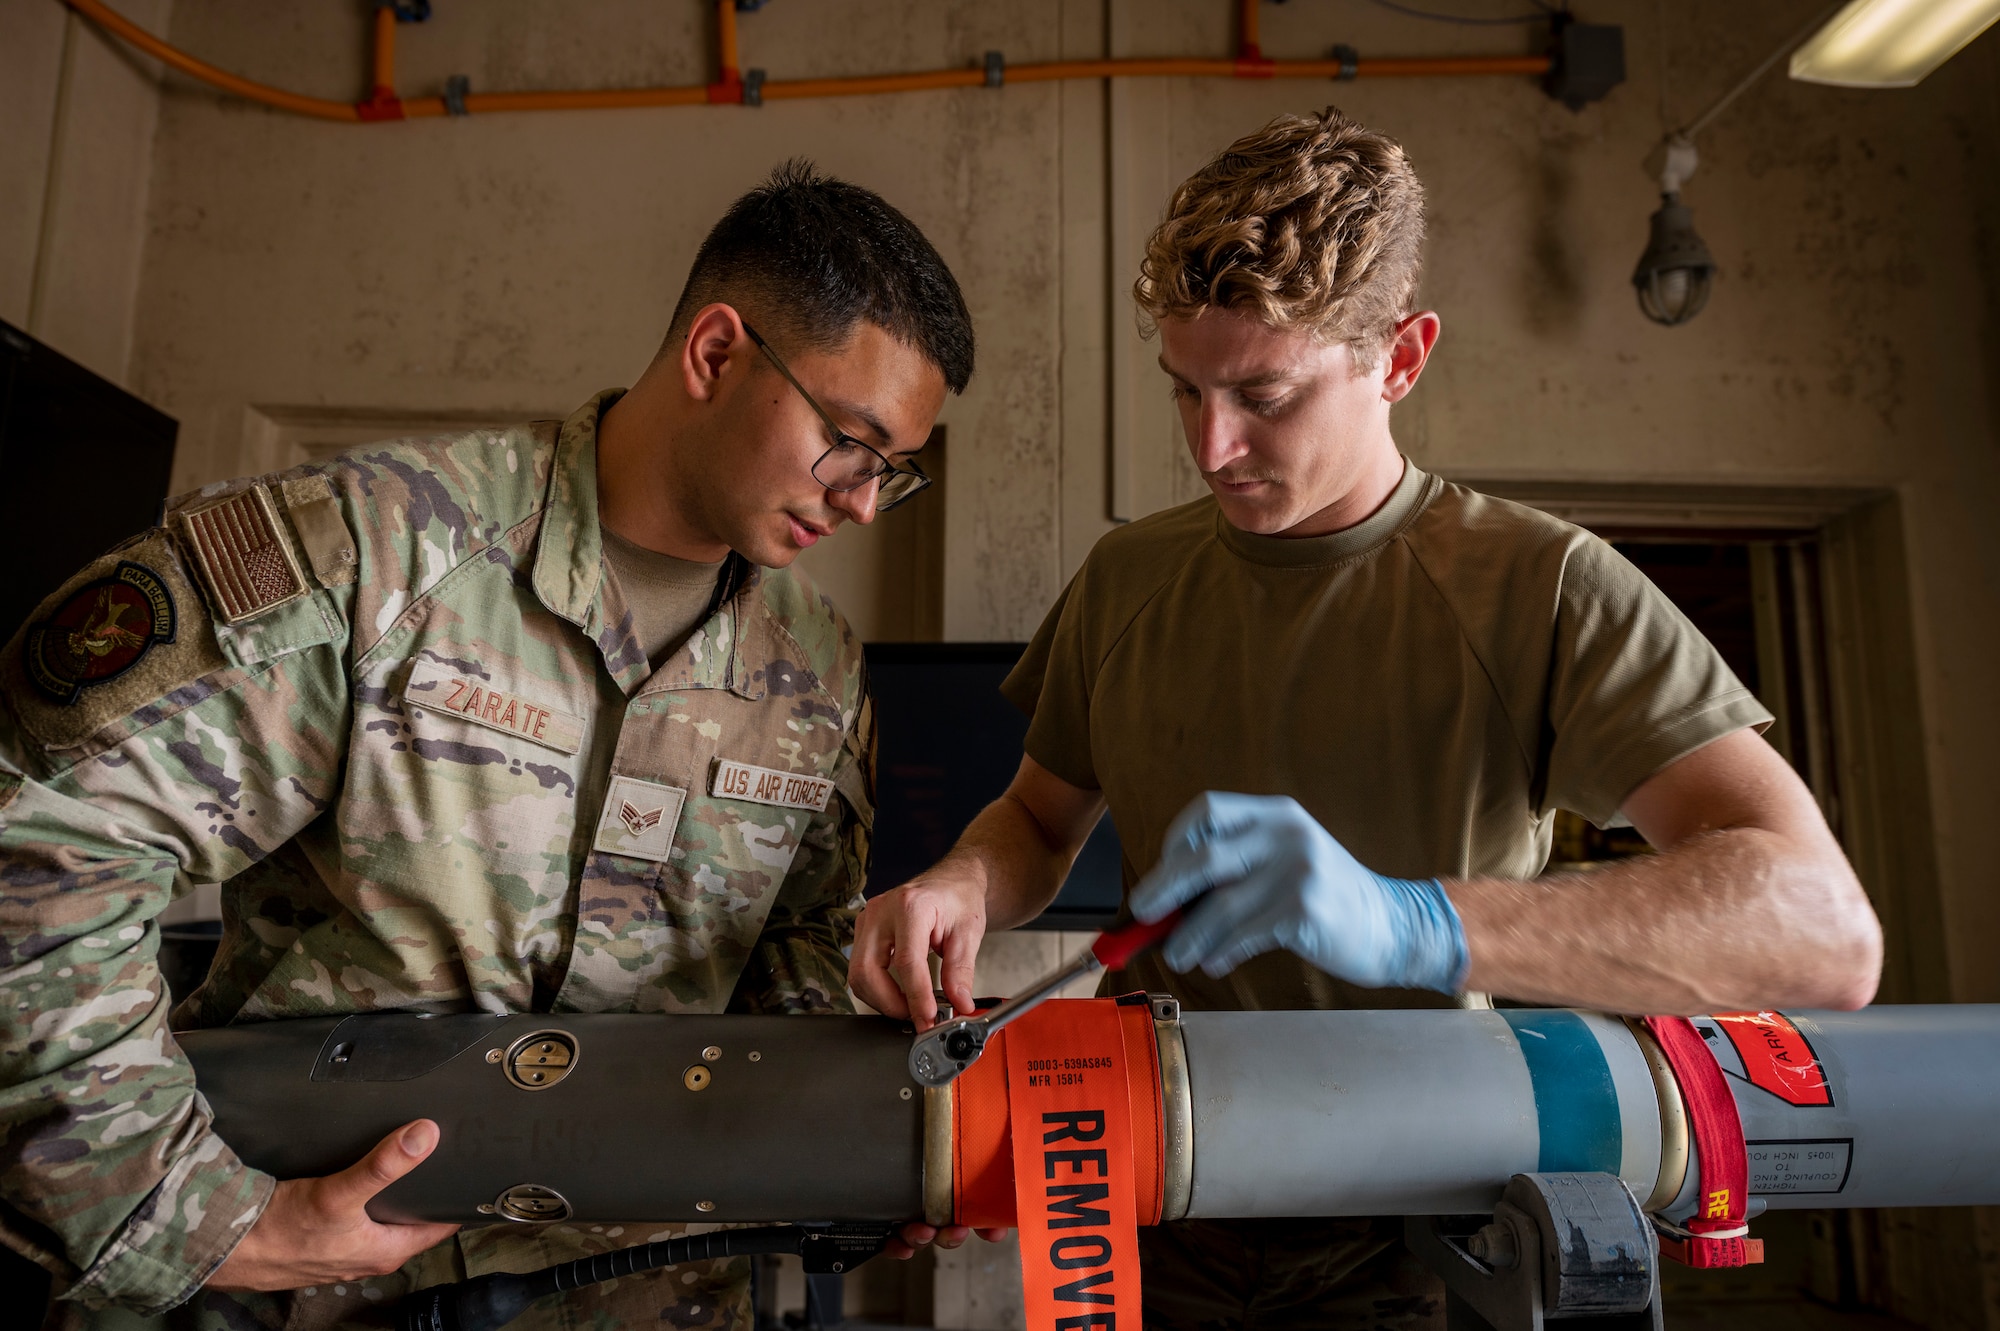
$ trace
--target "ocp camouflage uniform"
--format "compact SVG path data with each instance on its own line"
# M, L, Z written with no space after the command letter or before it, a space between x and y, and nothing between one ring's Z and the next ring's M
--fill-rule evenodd
M382 445L275 476L214 486L170 504L166 524L104 557L51 599L4 653L0 718L0 1220L7 1243L55 1272L63 1320L126 1323L133 1311L205 1328L380 1322L405 1289L497 1269L523 1270L645 1240L676 1226L558 1226L465 1231L388 1278L275 1296L232 1296L198 1289L260 1213L274 1186L212 1134L208 1109L172 1037L153 917L195 882L223 882L223 935L214 971L172 1015L177 1029L386 1009L494 1012L850 1011L844 972L872 824L873 724L858 645L835 609L800 576L730 561L734 585L684 646L653 671L600 552L595 437L604 393L564 421ZM521 1325L723 1326L748 1314L740 1263L635 1277L533 1313ZM744 764L772 803L710 793L727 763Z

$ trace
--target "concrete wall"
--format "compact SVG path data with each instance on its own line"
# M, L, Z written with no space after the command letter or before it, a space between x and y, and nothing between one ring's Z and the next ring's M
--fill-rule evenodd
M307 429L561 413L598 387L631 379L652 352L698 236L729 199L792 153L879 188L930 233L961 278L980 325L980 369L966 397L949 404L944 634L963 639L1023 637L1117 509L1130 517L1197 491L1126 299L1136 250L1174 181L1269 115L1333 102L1404 140L1429 185L1433 218L1426 300L1444 313L1445 340L1396 428L1421 466L1484 477L1884 487L1895 495L1907 561L1882 594L1907 600L1917 686L1900 703L1931 791L1939 939L1916 959L1941 995L2000 1002L2000 892L1989 848L2000 718L1991 663L2000 652L2000 538L1994 383L2000 163L2000 40L1990 35L1910 92L1846 92L1766 79L1709 129L1686 199L1723 269L1712 304L1692 325L1668 331L1640 318L1628 281L1655 197L1640 163L1668 125L1685 121L1801 22L1818 2L1583 0L1585 17L1626 24L1630 81L1602 104L1572 114L1523 79L1326 83L1181 81L1028 86L770 106L504 116L365 127L318 123L246 106L170 78L156 116L146 75L46 0L0 0L0 116L28 132L0 136L0 311L182 419L179 485L286 463ZM743 61L787 78L969 64L993 48L1010 58L1226 52L1231 26L1225 0L815 0L743 16ZM683 83L710 79L710 7L701 0L599 0L589 6L441 0L433 23L401 29L400 91L435 94L457 72L479 90ZM353 1L178 0L170 37L222 67L309 94L352 99L366 84L366 13ZM1363 4L1263 5L1267 52L1310 57L1343 40L1372 55L1526 51L1528 30L1427 25ZM129 0L134 16L160 27L167 0ZM142 264L130 220L149 188Z
M141 390L184 421L179 477L185 482L271 464L248 446L256 412L319 407L413 413L564 413L593 390L635 377L657 345L697 241L730 200L793 153L880 188L934 238L982 316L979 375L944 418L954 445L946 633L959 638L1021 633L1057 590L1056 372L1058 89L980 98L950 93L829 103L437 120L382 127L313 123L188 92L171 96L162 115L138 377ZM450 73L467 73L475 90L697 82L712 77L707 4L610 0L581 11L510 0L473 7L445 6L431 25L405 29L399 59L404 92L437 91ZM1048 57L1056 3L1000 6L794 5L744 17L745 59L789 74L947 64L989 47ZM227 69L325 97L351 96L366 78L365 34L353 4L292 6L280 22L263 6L226 0L178 9L173 38Z
M112 381L125 384L132 341L159 94L158 68L50 0L0 0L0 316ZM165 28L172 0L113 0L117 10L157 31Z
M1667 122L1685 120L1794 27L1811 4L1602 4L1590 16L1626 22L1631 81L1604 103L1573 114L1521 78L1356 83L1137 81L737 107L482 117L366 127L303 121L171 82L159 114L131 385L183 420L180 484L283 463L272 422L313 416L408 422L562 412L595 388L631 378L652 351L698 235L732 196L794 152L880 188L931 234L960 275L980 323L981 365L969 394L950 404L944 633L958 639L1025 635L1117 506L1137 515L1196 491L1126 299L1135 251L1172 182L1268 115L1333 100L1404 140L1430 185L1433 225L1426 299L1445 314L1445 340L1397 429L1421 465L1478 476L1883 486L1903 500L1920 690L1909 724L1924 726L1942 880L1951 994L2000 1000L2000 900L1982 836L2000 708L1981 667L2000 645L1991 615L2000 545L1985 515L1996 495L1992 260L2000 43L1984 39L1912 92L1852 93L1767 79L1708 130L1687 200L1724 269L1711 307L1686 328L1658 329L1638 316L1627 280L1654 197L1640 165ZM999 48L1013 60L1227 50L1229 7L1215 0L1024 0L1007 6L826 0L743 16L743 60L787 77L960 64ZM610 86L711 78L707 5L608 0L581 10L499 0L401 30L401 90L434 93L455 72L480 89ZM274 12L249 0L181 0L171 36L224 68L324 97L351 97L367 78L361 7L331 0ZM1307 56L1345 39L1367 53L1525 50L1528 31L1421 24L1382 10L1264 5L1266 49ZM55 211L43 247L45 326L117 369L118 317L103 308L118 269L56 297L68 213ZM39 31L53 6L8 0ZM20 251L25 199L0 237Z

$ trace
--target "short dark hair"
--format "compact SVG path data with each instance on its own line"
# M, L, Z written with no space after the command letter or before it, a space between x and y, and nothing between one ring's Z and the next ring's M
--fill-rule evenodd
M685 334L696 312L717 300L749 308L747 312L789 341L825 351L845 345L859 320L866 319L920 352L940 370L951 392L962 392L973 371L974 337L969 313L957 283L940 255L912 222L875 192L824 174L805 158L794 158L775 169L764 183L739 198L709 232L694 260L670 324L669 345Z

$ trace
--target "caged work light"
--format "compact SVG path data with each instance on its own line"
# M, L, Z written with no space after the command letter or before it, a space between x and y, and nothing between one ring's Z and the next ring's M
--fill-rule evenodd
M1698 156L1693 139L1834 11L1823 9L1685 127L1668 134L1660 146L1664 158L1660 173L1661 205L1652 215L1649 242L1632 276L1642 312L1652 321L1669 327L1684 323L1699 313L1708 300L1717 264L1693 227L1691 210L1680 201L1680 189L1697 169Z
M1718 265L1693 227L1691 210L1680 201L1680 190L1698 165L1693 138L1790 51L1790 75L1795 80L1852 87L1881 88L1913 86L2000 18L2000 0L1855 0L1834 3L1818 14L1692 122L1668 135L1662 144L1661 205L1652 215L1649 241L1632 276L1642 313L1666 327L1684 323L1701 311L1709 297Z
M1679 188L1692 175L1698 160L1693 143L1678 134L1668 141L1661 178L1662 204L1652 215L1650 240L1632 277L1642 311L1654 322L1669 326L1681 324L1698 314L1708 300L1717 265L1693 226L1691 210L1680 201Z

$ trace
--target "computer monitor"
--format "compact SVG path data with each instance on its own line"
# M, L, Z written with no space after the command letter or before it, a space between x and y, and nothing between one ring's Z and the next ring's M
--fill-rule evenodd
M933 865L951 846L972 818L1006 789L1020 764L1027 720L998 690L1025 648L1020 643L874 643L864 648L878 721L877 815L868 896L891 889ZM1112 921L1122 898L1121 850L1108 814L1095 829L1054 902L1029 928L1098 930Z
M4 322L0 322L0 476L0 570L0 642L4 642L73 574L123 540L154 525L167 494L178 426L174 419Z

